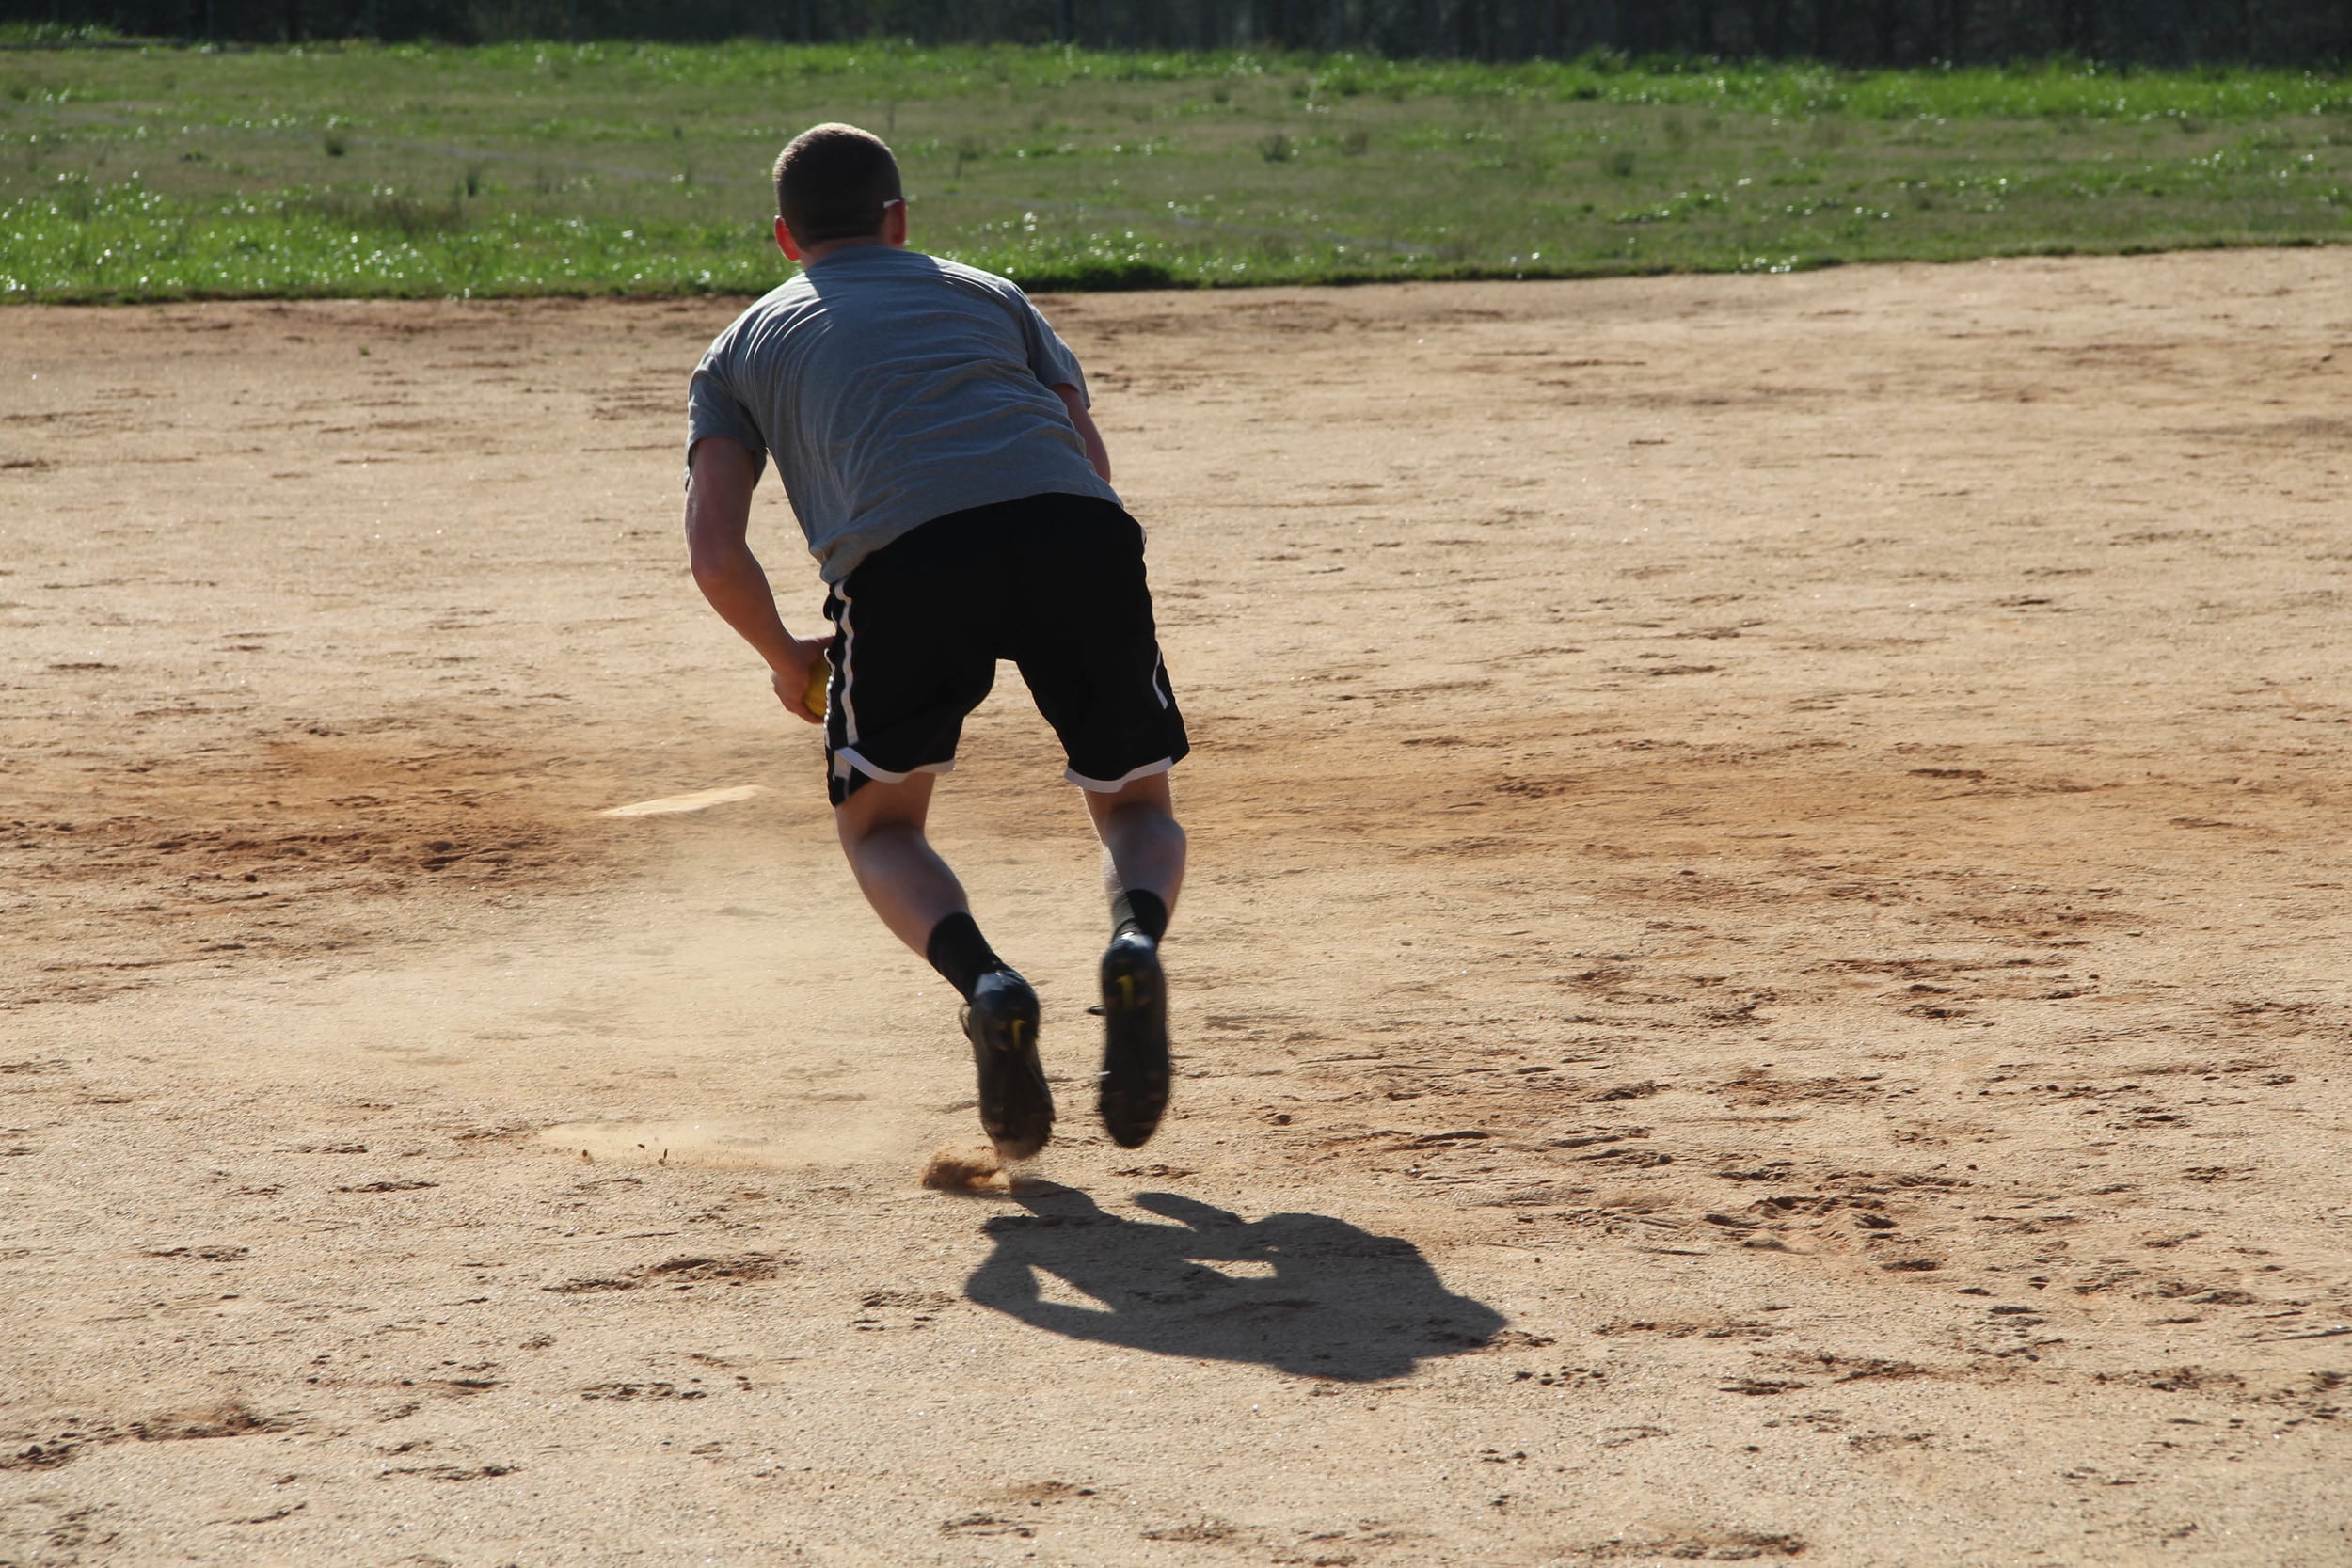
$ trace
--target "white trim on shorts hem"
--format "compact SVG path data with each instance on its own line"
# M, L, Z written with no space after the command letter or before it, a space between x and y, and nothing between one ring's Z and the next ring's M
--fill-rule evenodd
M1167 757L1132 769L1115 780L1100 781L1078 774L1073 768L1065 768L1065 780L1089 791L1098 793L1112 793L1143 777L1168 772L1176 764L1174 757Z
M854 748L843 747L834 752L834 771L837 776L846 778L851 768L880 782L895 784L904 783L915 773L942 774L952 771L956 765L954 759L921 766L906 771L895 772L881 768L860 755Z

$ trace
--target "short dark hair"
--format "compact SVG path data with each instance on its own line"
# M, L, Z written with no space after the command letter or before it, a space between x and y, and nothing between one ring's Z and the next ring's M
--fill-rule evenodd
M799 245L876 235L882 230L886 204L902 199L899 170L890 150L880 138L857 127L836 122L817 125L798 135L779 155L774 170L778 214Z

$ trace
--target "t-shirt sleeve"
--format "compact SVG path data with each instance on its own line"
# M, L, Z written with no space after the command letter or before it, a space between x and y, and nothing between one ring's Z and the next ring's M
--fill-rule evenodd
M1079 362L1073 353L1025 295L1014 290L1017 317L1021 325L1030 368L1044 386L1069 385L1077 388L1083 404L1090 407L1090 398Z
M707 436L725 436L743 446L754 456L755 475L764 466L768 448L754 417L735 392L730 376L733 332L722 336L703 356L690 382L688 404L689 431L687 451L690 467L694 445Z

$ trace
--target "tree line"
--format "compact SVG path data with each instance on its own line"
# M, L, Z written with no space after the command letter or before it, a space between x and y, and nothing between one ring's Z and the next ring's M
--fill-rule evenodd
M136 37L276 43L360 37L471 42L525 39L700 40L753 38L814 43L892 37L920 43L1062 42L1111 50L1260 48L1498 60L1573 57L1602 50L1631 57L1808 58L1854 68L1994 64L2060 56L2164 66L2246 64L2334 68L2352 56L2352 0L0 0L0 21L64 28L101 26Z

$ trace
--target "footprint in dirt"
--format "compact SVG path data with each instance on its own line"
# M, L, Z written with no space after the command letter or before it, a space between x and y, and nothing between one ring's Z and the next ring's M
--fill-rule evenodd
M1078 1338L1181 1356L1262 1363L1292 1374L1343 1382L1369 1382L1406 1375L1422 1360L1485 1347L1508 1320L1491 1307L1449 1290L1419 1249L1401 1239L1375 1235L1336 1218L1311 1213L1277 1213L1253 1222L1175 1194L1136 1194L1137 1205L1176 1223L1138 1222L1106 1213L1084 1192L1048 1186L1015 1191L1027 1214L999 1215L984 1224L995 1248L966 1282L968 1299L1038 1327ZM1053 1276L1099 1306L1080 1306L1044 1299L1041 1274Z

